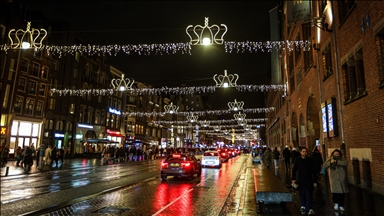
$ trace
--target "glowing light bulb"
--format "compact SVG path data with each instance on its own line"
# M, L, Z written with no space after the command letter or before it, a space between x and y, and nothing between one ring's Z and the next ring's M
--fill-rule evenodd
M225 82L224 84L223 82L223 87L226 88L229 86L227 82Z
M174 112L172 110L168 113L173 114Z
M30 43L28 42L22 42L22 49L29 49L30 47Z
M125 91L126 90L124 86L120 86L119 91Z
M236 107L235 106L234 111L237 111L239 109Z
M210 45L211 43L211 42L210 38L206 37L204 38L203 39L203 45Z

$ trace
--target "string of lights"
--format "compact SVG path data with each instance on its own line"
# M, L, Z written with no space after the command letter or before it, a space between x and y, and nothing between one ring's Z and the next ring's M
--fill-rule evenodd
M221 87L211 86L197 86L193 87L171 87L149 88L134 88L127 91L133 95L157 95L166 94L173 95L171 94L190 95L206 93L212 93L216 92L216 89ZM101 96L105 96L112 95L115 91L112 89L56 89L54 88L49 90L51 95L57 94L59 96L81 96L88 95ZM244 92L256 92L277 91L281 91L285 90L285 85L238 85L234 87L237 91Z
M54 45L43 45L36 50L42 51L46 51L48 55L57 55L60 57L68 55L73 55L77 53L90 56L97 55L104 55L115 56L120 53L123 53L127 55L135 54L147 56L152 54L156 55L173 54L179 53L191 55L192 45L191 41L186 43L175 43L153 44L135 44L117 45L119 44L111 45L90 45L92 44L82 45L83 44L66 46ZM301 49L308 52L311 48L311 42L307 40L303 41L290 41L274 41L256 42L248 41L240 42L228 41L224 42L225 53L264 52L272 52L272 50L280 50L284 51L286 50L291 51ZM8 52L9 49L13 49L12 45L2 44L0 47L0 51Z
M218 115L230 114L230 113L234 112L230 110L206 110L204 111L198 111L178 112L174 112L172 113L173 115L186 116L190 115L192 113L195 115L199 116ZM127 112L129 113L124 113L125 116L136 117L142 117L159 116L163 116L167 114L171 114L168 112ZM274 111L275 109L274 107L271 107L267 108L251 108L243 109L244 114L245 113L268 113Z
M190 124L190 122L188 121L152 121L152 123L157 124L172 124L176 125L183 124ZM208 120L207 122L210 124L218 124L231 123L236 121L238 121L234 119L226 120L222 119L224 120ZM268 120L268 118L259 118L255 119L246 119L247 122L264 122Z
M244 126L236 125L216 125L219 126L221 128L231 128L242 127ZM176 127L189 129L191 128L193 129L197 127L194 125L180 125L178 126L174 126ZM265 127L265 124L255 124L250 125L251 127L252 128L259 129L257 128ZM209 127L201 126L203 128L207 128ZM214 128L216 126L210 126ZM241 129L244 130L246 129Z

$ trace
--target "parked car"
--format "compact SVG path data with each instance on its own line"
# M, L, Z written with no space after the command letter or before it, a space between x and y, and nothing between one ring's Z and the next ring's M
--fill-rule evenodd
M177 154L172 154L168 156L167 157L163 162L162 160L161 169L161 178L164 182L167 178L167 176L186 177L188 177L191 181L196 173L198 177L201 175L201 163L200 159L196 159L195 156L189 154L181 153L175 153Z
M206 151L202 157L201 163L202 167L210 166L214 167L218 167L220 168L222 164L220 154L218 151Z

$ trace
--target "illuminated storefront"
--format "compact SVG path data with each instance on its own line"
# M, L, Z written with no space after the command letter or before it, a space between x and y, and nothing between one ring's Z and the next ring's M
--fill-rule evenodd
M10 154L14 154L15 149L19 146L22 148L31 144L34 143L36 148L39 146L39 143L41 131L41 127L42 123L40 122L32 122L13 120L12 125L10 133L10 141L9 145L10 149Z
M76 154L80 154L84 153L84 145L83 140L96 139L103 139L104 137L105 131L105 127L103 126L84 124L78 124L76 129L75 142L74 153Z
M122 140L123 136L122 136L120 131L113 130L107 129L106 131L107 135L107 139L111 141L118 142L116 143L122 144Z

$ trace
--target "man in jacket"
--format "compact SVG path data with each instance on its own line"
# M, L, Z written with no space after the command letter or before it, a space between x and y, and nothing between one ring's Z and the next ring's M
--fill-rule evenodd
M296 158L292 171L292 184L298 184L301 202L302 205L300 209L304 213L308 208L309 210L308 215L313 215L314 212L312 208L312 194L314 187L316 187L317 183L313 159L308 157L308 150L306 147L302 147L300 153L301 157Z
M277 148L278 147L275 147L272 153L273 154L274 162L275 169L277 169L279 164L280 153Z
M286 145L284 150L283 151L283 155L285 163L285 166L286 170L290 169L290 168L291 152L288 147L288 145Z

